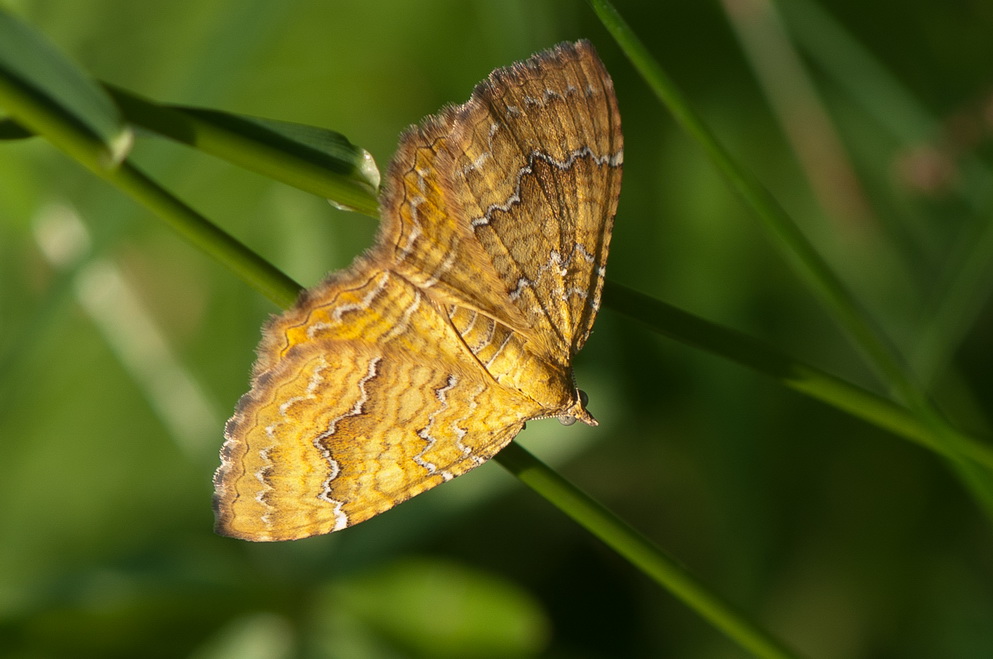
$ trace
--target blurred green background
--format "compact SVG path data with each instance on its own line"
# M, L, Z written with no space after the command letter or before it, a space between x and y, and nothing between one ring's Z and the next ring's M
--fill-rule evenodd
M344 533L292 543L257 545L213 536L209 495L224 423L246 386L260 325L275 307L139 207L38 139L0 144L0 656L22 657L731 657L745 653L493 463ZM575 367L600 428L563 428L553 421L531 423L519 440L677 557L715 589L798 649L814 657L993 657L993 524L939 459L924 450L721 359L660 338L607 309ZM982 433L991 410L993 311L989 303L990 154L993 129L993 4L830 0L819 7L786 2L784 23L800 52L799 61L757 2L618 2L618 8L727 145L777 196L913 364L957 423ZM625 176L608 277L767 342L854 382L878 389L869 371L691 140L679 131L582 1L440 0L363 2L191 0L165 2L24 0L6 3L98 78L154 99L316 125L340 131L373 154L384 171L401 129L449 102L461 102L488 72L565 39L590 38L614 77L626 136ZM348 262L371 242L375 222L177 145L141 138L133 159L163 184L305 285Z

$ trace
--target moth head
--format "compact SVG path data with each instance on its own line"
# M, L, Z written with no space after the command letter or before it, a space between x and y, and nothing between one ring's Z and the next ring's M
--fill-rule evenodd
M575 392L573 403L561 414L557 417L561 424L568 426L573 425L576 421L580 421L590 426L597 426L598 422L586 408L588 401L588 395L583 391L577 388Z

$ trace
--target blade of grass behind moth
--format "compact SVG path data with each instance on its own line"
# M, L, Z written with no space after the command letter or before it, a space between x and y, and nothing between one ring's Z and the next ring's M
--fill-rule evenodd
M964 207L973 210L969 221L964 223L953 246L940 255L942 263L928 302L919 314L921 326L909 351L911 370L921 382L930 385L941 375L944 386L938 394L943 407L988 434L990 426L989 411L952 363L954 354L993 293L993 222L988 191L993 184L993 173L985 162L968 149L961 149L955 157L959 183L951 193L961 198ZM938 120L889 71L838 22L814 2L797 0L779 4L795 40L855 103L865 109L881 131L889 132L904 149L918 148L922 144L940 142L944 132ZM970 465L956 466L959 476L990 511L993 488L983 473L973 473Z
M906 387L904 374L889 345L881 339L853 298L772 195L747 171L734 161L709 129L695 113L672 82L612 6L605 0L589 0L598 15L650 87L682 126L703 148L713 163L761 220L779 248L807 284L823 302L888 384Z
M0 75L6 79L8 84L19 84L25 88L25 92L45 100L51 111L57 111L69 117L90 135L88 150L94 150L98 161L105 167L114 167L127 155L133 140L132 133L103 89L44 37L30 26L0 7Z
M370 154L350 142L341 134L320 128L209 110L162 105L147 100L119 88L107 86L108 91L120 106L126 118L138 126L224 159L234 164L328 199L340 207L354 210L373 217L378 217L377 189L379 184L379 172Z

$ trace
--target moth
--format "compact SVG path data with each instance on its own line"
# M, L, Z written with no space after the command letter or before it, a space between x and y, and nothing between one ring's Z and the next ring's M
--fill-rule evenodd
M623 140L613 83L589 42L564 43L488 75L464 104L445 108L403 133L381 194L381 225L374 245L353 263L302 294L294 306L265 325L250 386L226 427L220 465L214 477L216 529L221 534L256 541L288 540L332 532L357 524L487 461L514 438L528 420L548 417L597 425L573 379L572 360L588 338L600 304L606 262L622 176Z

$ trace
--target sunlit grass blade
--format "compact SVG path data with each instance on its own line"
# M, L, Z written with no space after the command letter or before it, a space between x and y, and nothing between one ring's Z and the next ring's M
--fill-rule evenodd
M32 132L47 133L56 130L65 131L66 142L94 167L114 167L124 159L132 144L132 133L103 89L34 29L0 7L0 104L20 126ZM17 136L14 128L6 128L8 135Z
M217 111L165 105L152 102L118 88L107 87L129 121L140 127L222 158L232 163L328 199L340 207L351 209L378 218L377 193L380 175L371 155L336 132L311 126L245 116Z

